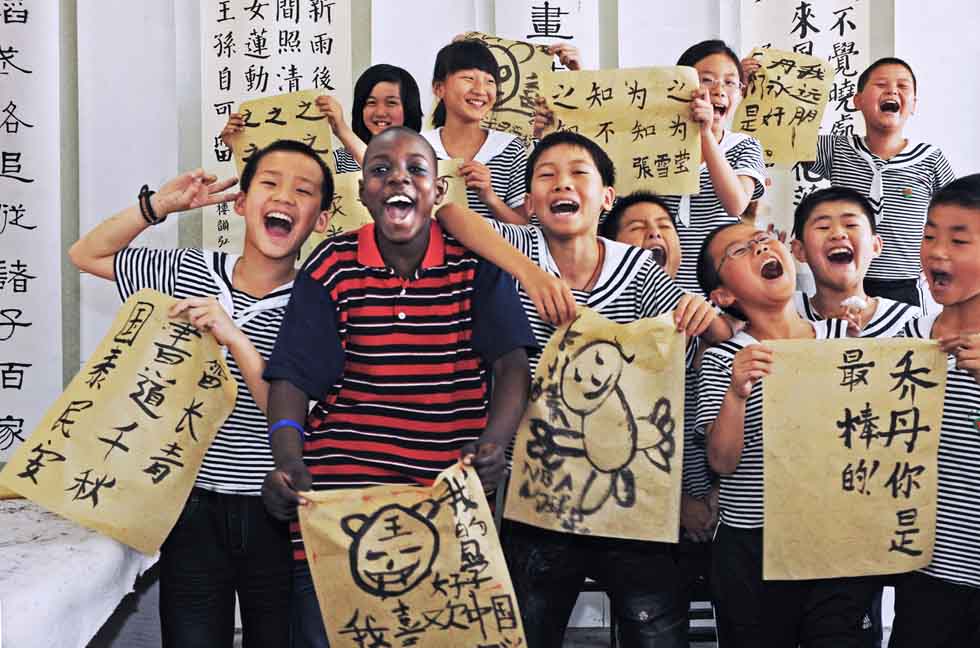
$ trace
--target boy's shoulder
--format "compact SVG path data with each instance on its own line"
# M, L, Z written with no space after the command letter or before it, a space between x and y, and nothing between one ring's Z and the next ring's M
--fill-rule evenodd
M932 334L932 330L935 323L941 313L934 313L936 314L924 315L910 319L905 325L901 333L901 337L906 337L924 339L930 339Z
M729 339L707 348L704 353L701 367L705 366L703 360L709 358L725 366L730 366L738 352L747 346L758 343L758 340L743 331L739 331Z

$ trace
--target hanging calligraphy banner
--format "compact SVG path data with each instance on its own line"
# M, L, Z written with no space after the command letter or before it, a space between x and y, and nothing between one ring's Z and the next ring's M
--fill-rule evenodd
M166 313L177 300L146 288L131 296L122 306L110 330L93 355L50 408L29 438L21 445L0 474L0 484L77 523L103 533L148 555L155 554L176 522L196 478L203 456L234 405L238 390L214 338L181 319L170 319Z
M765 341L775 356L772 371L765 379L763 395L764 493L764 578L780 580L831 578L906 572L926 566L931 560L935 531L937 487L937 456L948 362L935 341L900 339L856 339L824 341L797 340ZM817 398L812 394L814 385L827 386Z

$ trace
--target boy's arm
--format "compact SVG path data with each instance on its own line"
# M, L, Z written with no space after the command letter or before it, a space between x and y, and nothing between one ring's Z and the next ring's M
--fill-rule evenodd
M707 430L707 449L709 464L717 474L731 474L736 470L741 458L744 442L744 425L746 405L754 384L770 372L772 360L772 352L761 345L755 344L743 348L736 354L732 367L731 383L725 394L717 417Z
M279 425L278 429L270 434L270 444L274 460L275 469L266 476L262 489L263 502L272 516L283 521L295 518L297 505L306 505L306 500L299 495L299 491L308 491L312 485L311 475L303 460L304 425L307 412L308 397L302 390L286 380L272 380L269 390L269 420L273 426Z
M339 140L359 165L363 165L363 156L367 146L354 132L344 119L343 108L335 98L329 95L322 95L315 98L315 103L321 114L327 117L333 133Z
M515 277L531 299L542 319L556 325L570 321L574 316L576 305L569 289L560 279L544 271L501 236L486 219L466 207L453 203L447 203L438 209L436 217L442 227L467 248Z
M123 210L99 224L71 246L68 252L70 260L81 270L104 279L115 280L114 259L116 253L125 248L151 224L141 214L140 206L136 204ZM236 198L236 193L220 193L237 183L237 177L218 182L215 176L207 175L201 168L181 175L167 183L149 199L154 213L161 222L171 213L230 201Z

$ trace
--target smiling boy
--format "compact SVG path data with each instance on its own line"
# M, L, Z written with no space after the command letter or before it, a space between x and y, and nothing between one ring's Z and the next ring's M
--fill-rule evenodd
M417 132L395 126L373 137L366 152L360 197L375 221L355 231L323 241L300 271L265 378L271 383L269 403L270 437L276 467L265 479L263 493L269 511L279 519L294 519L300 491L363 487L381 484L431 484L438 474L463 456L476 455L473 464L486 489L493 490L505 470L504 453L524 412L529 382L525 348L536 346L510 278L445 235L430 213L446 192L445 182L439 179L433 149ZM291 527L297 566L294 584L294 646L326 646L326 635L296 522ZM493 393L488 388L489 371L493 372ZM307 416L308 400L318 401Z

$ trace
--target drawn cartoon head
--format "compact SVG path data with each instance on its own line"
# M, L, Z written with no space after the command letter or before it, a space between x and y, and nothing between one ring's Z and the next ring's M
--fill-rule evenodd
M352 539L349 554L351 573L355 582L362 590L382 598L401 595L413 589L429 574L439 550L439 538L432 520L438 510L438 504L429 499L409 508L396 504L386 505L371 515L354 514L341 519L341 527Z
M569 409L584 417L599 408L617 385L625 364L633 361L633 356L627 357L617 342L611 341L596 340L584 346L566 359L561 376L562 398Z

